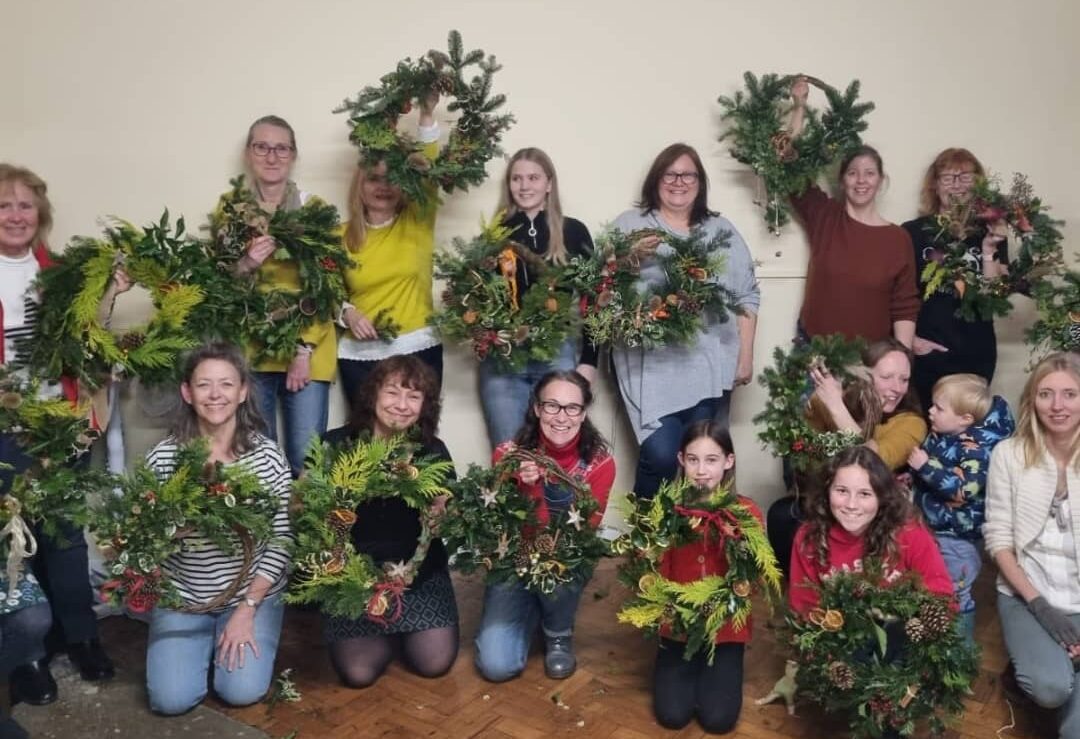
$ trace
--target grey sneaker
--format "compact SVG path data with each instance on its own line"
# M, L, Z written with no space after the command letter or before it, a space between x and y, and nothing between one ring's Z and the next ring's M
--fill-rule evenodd
M545 637L545 655L544 659L545 673L550 679L564 679L572 675L576 669L576 658L573 652L572 637L568 636Z

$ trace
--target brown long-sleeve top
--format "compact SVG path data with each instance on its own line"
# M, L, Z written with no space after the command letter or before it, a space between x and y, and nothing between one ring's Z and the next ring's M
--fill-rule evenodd
M920 306L911 239L904 229L897 225L871 226L859 222L849 216L842 202L832 199L816 186L811 186L803 195L790 198L806 229L810 246L810 258L800 321L809 336L842 333L849 338L862 337L869 342L891 337L895 320L916 320Z

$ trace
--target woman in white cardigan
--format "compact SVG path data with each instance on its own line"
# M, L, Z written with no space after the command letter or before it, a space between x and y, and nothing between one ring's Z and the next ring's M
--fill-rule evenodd
M1059 735L1074 739L1080 736L1080 690L1076 689L1076 665L1080 663L1080 511L1080 496L1076 506L1071 505L1070 490L1080 494L1080 354L1059 352L1043 359L1029 375L1022 395L1016 434L995 447L990 467L984 535L987 549L998 566L998 608L1006 647L1015 668L1017 685L1039 705L1059 710Z

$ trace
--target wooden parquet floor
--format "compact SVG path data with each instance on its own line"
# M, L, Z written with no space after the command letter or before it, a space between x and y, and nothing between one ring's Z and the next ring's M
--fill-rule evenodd
M632 628L616 623L614 614L627 594L615 580L615 561L602 561L581 602L575 637L579 669L569 680L555 681L544 677L540 650L535 648L523 677L506 684L486 683L472 665L472 640L480 613L482 584L478 579L454 577L462 620L462 645L458 660L449 674L434 680L419 678L395 661L375 686L365 690L350 690L338 684L322 641L318 615L313 612L289 611L277 660L278 671L289 667L303 698L299 703L229 709L211 701L212 706L279 739L296 732L296 739L367 737L471 739L536 739L559 736L628 739L663 737L690 739L706 736L695 723L678 732L666 731L653 721L650 702L650 679L655 647ZM998 680L1006 662L993 602L993 567L985 567L977 588L979 642L984 645L982 670L961 723L946 735L952 739L1036 738L1054 736L1054 717L1026 703L1009 706ZM733 739L844 737L846 729L800 704L797 717L789 717L781 703L759 707L752 701L767 693L782 672L784 657L768 624L759 617L746 655L744 705ZM118 660L137 669L144 658L146 626L116 617L105 624L105 639ZM1014 728L997 731L1014 720Z

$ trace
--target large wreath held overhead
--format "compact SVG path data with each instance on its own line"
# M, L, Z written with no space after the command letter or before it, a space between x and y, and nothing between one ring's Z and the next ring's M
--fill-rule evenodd
M806 81L824 91L829 107L821 114L811 108L806 109L803 133L795 139L786 128L791 109L788 103L791 83L803 75L764 74L760 79L749 71L744 74L745 91L738 91L731 97L721 96L718 101L725 111L722 117L730 125L719 140L731 140L730 154L738 161L749 166L764 184L764 201L756 201L765 210L764 217L771 233L778 235L790 218L787 197L802 193L819 179L824 170L843 157L845 153L861 144L860 133L869 126L863 118L875 108L873 102L858 103L859 80L852 81L843 93L815 77L805 76Z
M477 359L491 358L502 371L518 371L529 361L550 361L555 358L576 322L571 290L564 282L564 270L547 262L527 248L510 240L512 229L501 226L502 214L498 214L492 222L484 225L482 233L467 243L460 238L453 241L455 253L440 251L435 254L436 276L447 282L442 297L445 308L433 317L432 322L446 339L469 343ZM519 295L516 277L518 262L527 261L537 278Z
M120 495L113 494L112 484L101 492L101 502L91 510L89 527L107 553L106 569L112 576L102 587L102 594L112 602L125 605L134 612L149 612L155 605L195 613L207 613L229 604L252 573L254 550L272 539L272 521L281 503L280 497L261 483L258 477L242 466L208 462L208 444L201 438L177 451L175 471L163 482L145 463L119 480ZM171 555L199 549L209 543L229 555L241 554L244 564L237 576L219 595L201 604L185 603L169 579L167 560Z
M412 584L429 550L435 527L434 500L449 493L445 485L454 465L449 461L417 457L418 446L400 435L389 439L373 438L335 449L324 442L315 443L309 452L305 473L296 484L292 514L296 542L293 559L296 577L285 599L291 603L316 603L325 614L354 619L367 618L380 623L392 622L401 616L403 592ZM414 555L407 561L376 564L370 556L357 552L351 537L357 505L380 498L398 498L421 513L421 532Z
M722 231L709 240L702 228L693 228L685 239L657 230L640 230L629 233L610 228L598 237L594 251L589 257L575 257L567 268L567 280L580 295L580 306L585 331L593 342L652 348L669 345L689 345L695 342L707 318L723 321L740 312L734 294L718 280L725 268L725 249L729 246L730 232ZM661 285L644 285L640 279L642 261L656 258L666 278ZM669 248L658 254L643 245L648 236L658 237Z
M607 543L598 537L589 520L600 508L587 485L567 473L546 455L515 447L490 468L471 466L467 474L452 485L454 493L440 532L450 551L456 552L452 566L467 574L483 568L488 582L518 582L531 591L549 594L557 587L589 575L600 557L608 551ZM516 478L516 472L522 461L531 461L538 465L544 479L571 488L575 499L565 510L550 510L548 524L541 525L537 515L538 501L520 490Z
M300 285L298 292L274 288L260 280L261 270L256 270L246 279L237 280L233 289L242 308L237 329L246 342L254 348L256 361L268 360L287 361L292 359L304 331L316 323L334 320L348 296L343 271L352 261L341 242L339 214L334 206L314 196L296 210L277 209L270 215L260 207L252 191L245 186L244 176L229 181L233 189L221 198L218 209L211 215L212 247L217 261L230 271L244 254L252 238L263 235L272 236L278 247L271 257L295 265Z
M844 384L853 378L850 367L861 363L862 341L849 341L840 334L825 336L814 336L809 343L794 344L786 353L780 346L774 350L774 366L766 368L757 379L767 389L769 404L752 419L759 428L758 438L776 457L788 459L795 471L807 471L829 459L843 449L863 442L861 435L847 431L821 431L814 428L807 419L807 403L812 387L808 378L811 368L824 366Z
M695 502L690 499L697 491L687 479L674 482L665 482L651 500L627 496L629 531L612 542L613 553L629 555L619 569L619 578L635 595L624 604L617 617L620 622L629 623L653 636L668 627L674 637L686 639L685 658L689 659L704 648L711 665L715 652L717 635L727 625L740 629L748 622L752 606L751 594L761 590L770 601L780 595L780 571L760 520L723 485L703 500ZM728 568L724 575L711 575L689 583L678 583L659 575L660 563L666 551L699 538L709 538L722 544Z
M864 572L844 572L829 576L819 585L820 605L805 616L789 615L790 643L799 666L796 676L798 695L848 720L853 737L881 737L887 729L905 736L941 735L948 720L963 714L965 694L978 672L977 650L967 645L955 626L956 615L948 598L930 594L913 571L905 574L897 581L886 584L879 566L868 566Z
M117 371L152 383L174 378L179 353L198 344L196 324L209 325L205 312L201 320L194 321L197 307L206 299L209 290L221 287L209 274L214 270L200 242L185 235L182 217L172 229L167 210L158 223L141 229L119 219L112 219L102 240L76 236L62 254L52 255L56 265L43 269L38 278L41 304L33 341L26 348L27 362L38 376L54 380L64 376L76 377L89 388L98 387ZM148 289L155 308L147 324L117 334L109 330L107 316L110 307L101 305L116 268L122 266L135 285Z
M465 52L460 33L454 29L448 36L448 52L431 50L415 61L409 58L399 62L395 70L382 77L378 86L366 86L354 100L347 99L334 112L349 113L350 139L359 149L362 164L386 163L389 178L410 201L426 204L432 193L425 185L430 183L448 193L481 184L486 178L485 164L501 152L499 142L514 120L512 115L495 113L505 103L505 95L491 95L493 76L500 68L493 56L487 56L479 49ZM453 99L446 110L460 113L447 142L433 162L422 154L422 144L396 128L399 118L410 111L414 100L423 98L433 91ZM479 73L467 80L465 75L474 65Z
M1052 219L1024 175L1015 173L1008 192L1003 192L998 181L980 177L966 202L955 202L926 227L932 229L935 248L921 275L925 300L936 292L950 293L959 299L958 315L965 320L989 320L994 317L1007 315L1013 307L1008 297L1015 292L1045 297L1049 292L1040 286L1047 278L1060 272L1063 262L1062 234L1059 229L1064 223ZM1017 246L1004 276L988 280L983 274L981 261L970 257L967 242L972 233L989 232L1001 237L1011 237L1010 241Z

